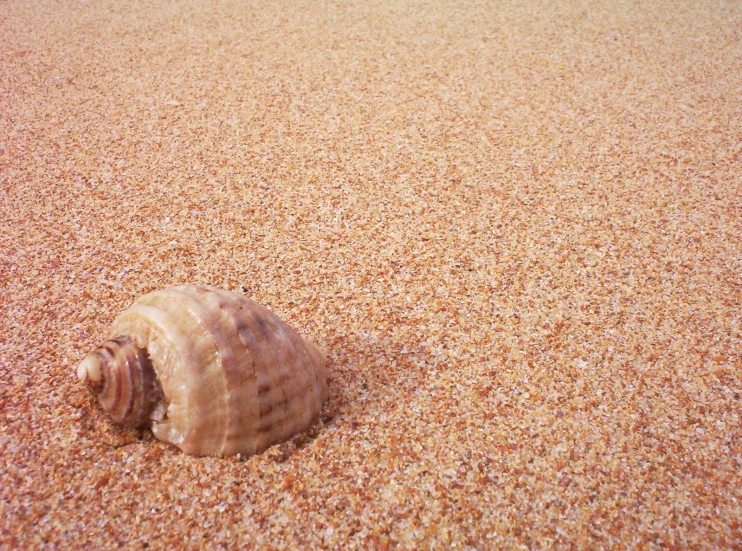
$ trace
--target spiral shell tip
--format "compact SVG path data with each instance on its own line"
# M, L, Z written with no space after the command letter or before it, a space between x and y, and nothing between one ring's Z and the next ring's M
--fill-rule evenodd
M100 383L102 379L101 362L97 355L93 354L84 359L78 366L77 373L79 380L83 383Z

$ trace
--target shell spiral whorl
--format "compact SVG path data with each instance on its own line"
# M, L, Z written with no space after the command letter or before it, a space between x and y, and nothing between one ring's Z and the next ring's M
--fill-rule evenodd
M164 395L151 362L148 358L145 351L137 347L129 337L119 337L104 343L82 362L78 365L78 377L82 382L86 382L97 395L102 406L115 422L125 426L149 426L156 407L163 403Z
M146 294L118 316L111 329L111 338L79 364L76 374L97 396L102 407L119 424L130 426L150 426L156 437L179 447L187 453L198 455L253 455L309 427L317 417L327 396L326 358L314 345L304 340L272 312L245 297L208 286L183 286Z

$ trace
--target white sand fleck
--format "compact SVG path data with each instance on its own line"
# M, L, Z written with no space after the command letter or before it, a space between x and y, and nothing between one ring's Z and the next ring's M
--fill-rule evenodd
M742 3L673 1L647 3L514 1L494 2L269 2L240 0L155 2L5 0L0 12L0 548L108 548L421 549L627 548L729 549L742 547L742 337L740 330L742 255L742 97ZM332 380L325 420L311 433L246 461L191 458L142 432L113 428L75 376L75 366L100 342L115 315L146 291L186 283L206 283L242 292L265 304L328 353Z

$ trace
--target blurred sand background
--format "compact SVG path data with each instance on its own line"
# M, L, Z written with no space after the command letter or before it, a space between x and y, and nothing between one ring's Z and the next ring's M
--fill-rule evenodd
M2 0L0 4L0 548L193 549L729 549L742 547L742 307L742 3L735 1L224 1ZM331 396L320 423L308 434L249 459L190 458L143 432L116 430L73 376L76 363L100 342L115 315L146 291L184 283L206 283L243 293L269 307L330 356Z

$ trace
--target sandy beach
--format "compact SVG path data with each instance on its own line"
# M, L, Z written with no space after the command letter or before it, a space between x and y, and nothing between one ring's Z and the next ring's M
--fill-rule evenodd
M742 3L734 1L381 1L1 0L0 5L0 549L336 549L341 550L742 549ZM149 430L117 428L75 376L76 365L103 340L115 316L145 292L185 284L206 284L243 294L272 310L329 357L329 400L311 430L254 457L193 457L156 439Z

